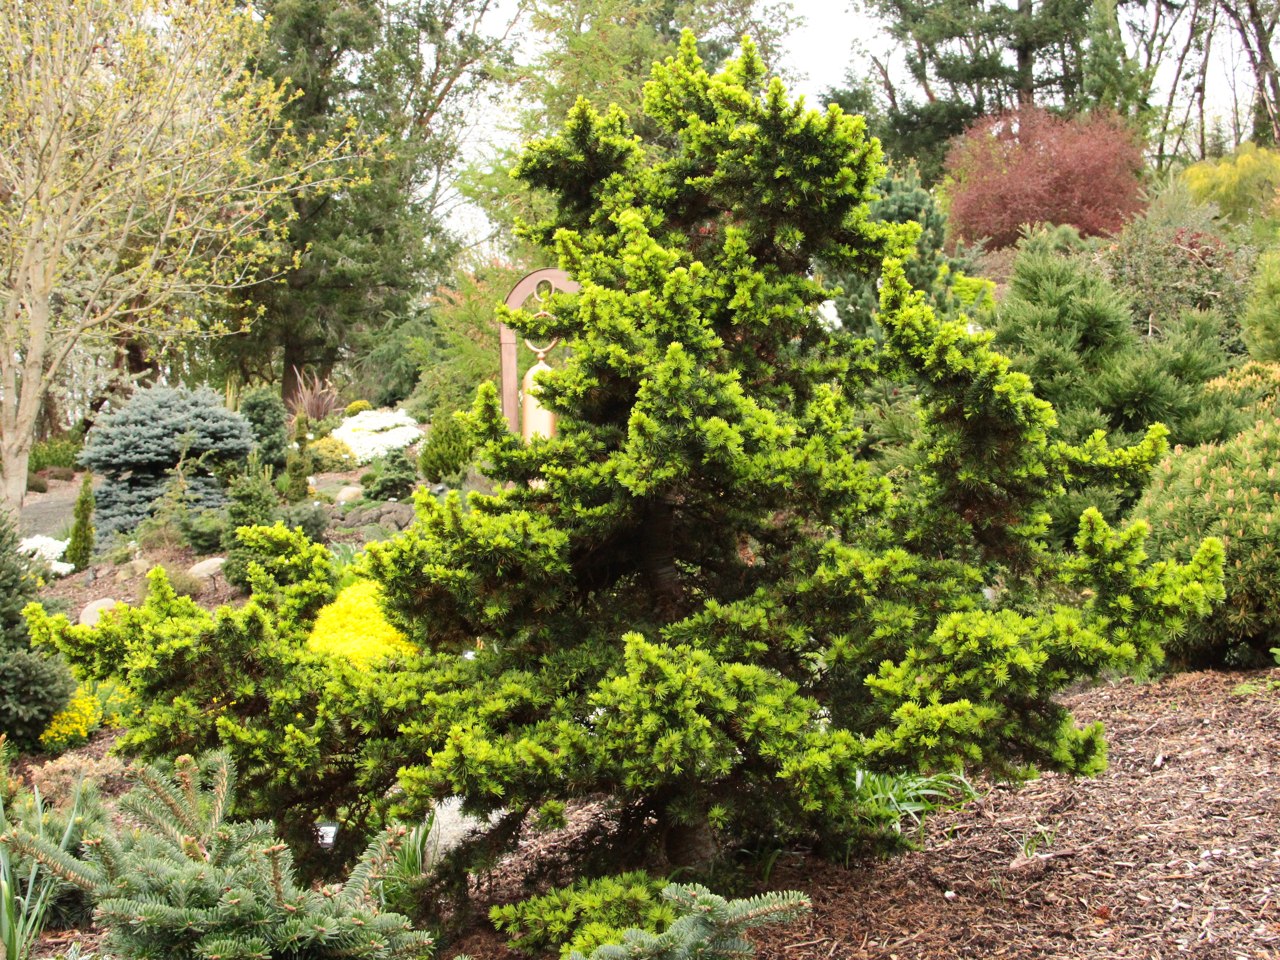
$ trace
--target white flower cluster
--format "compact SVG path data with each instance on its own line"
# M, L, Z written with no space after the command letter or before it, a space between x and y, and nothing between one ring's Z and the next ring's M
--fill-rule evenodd
M64 576L74 571L74 565L60 561L69 544L70 540L62 540L42 535L36 535L19 540L18 551L43 561L55 576Z
M422 435L416 421L404 411L376 410L366 410L345 419L332 433L333 437L346 443L352 450L358 463L365 464L396 449L401 449L420 440Z

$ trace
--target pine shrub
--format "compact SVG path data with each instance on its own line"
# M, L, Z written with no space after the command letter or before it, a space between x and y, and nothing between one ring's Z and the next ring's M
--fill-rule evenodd
M91 473L86 471L83 478L81 489L76 501L73 513L73 525L68 545L63 557L64 561L71 564L79 571L88 567L92 559L94 544L93 514L95 503Z
M368 400L357 400L348 404L344 410L344 417L352 417L359 413L373 409L373 405Z
M1070 550L1045 542L1046 506L1068 487L1099 479L1139 487L1166 450L1159 426L1128 447L1112 447L1100 433L1077 444L1054 441L1055 412L982 336L939 318L906 283L901 264L915 229L867 220L867 198L885 170L860 118L794 106L749 45L714 78L705 72L689 34L676 57L655 67L642 121L663 143L659 161L617 109L601 114L579 101L560 133L529 145L517 169L524 182L553 194L550 218L527 229L582 286L533 310L502 313L520 336L566 343L564 366L541 376L541 401L561 418L559 435L526 445L509 432L489 384L464 420L496 492L419 501L417 522L397 538L367 548L370 574L383 585L388 619L423 651L404 667L355 677L371 752L400 773L405 809L460 795L476 815L513 811L491 842L506 843L520 817L548 803L603 793L633 814L631 839L671 865L706 864L728 843L819 839L839 849L863 832L871 808L865 770L905 773L976 768L1016 777L1032 766L1091 774L1105 765L1105 741L1098 725L1078 727L1054 694L1076 679L1153 660L1165 629L1203 613L1221 590L1221 544L1206 542L1187 565L1146 565L1141 528L1114 530L1095 510L1084 514ZM890 372L918 393L917 473L909 478L876 474L858 455L863 391ZM878 344L820 322L830 292L811 271L816 260L836 272L882 268Z
M164 957L168 960L207 960L212 957L248 957L312 960L417 958L430 956L431 937L413 930L406 918L382 909L380 876L394 857L404 830L385 832L370 845L340 887L313 888L296 880L292 858L269 821L233 822L227 816L236 806L236 774L226 754L211 754L197 764L189 755L177 758L172 778L145 766L129 771L136 788L118 803L127 828L87 838L79 857L20 827L0 840L8 847L37 860L61 880L85 890L95 902L97 922L107 930L106 950L124 957Z
M239 412L248 421L256 444L255 449L262 463L277 469L284 467L288 442L287 409L277 390L265 386L246 391L241 398Z
M414 464L403 450L395 450L374 462L370 471L361 480L367 498L375 501L406 500L411 497L418 481L417 471Z
M40 738L56 715L67 707L76 685L66 664L58 657L18 647L0 649L0 734L20 750L38 750Z
M471 460L475 445L465 426L453 414L442 414L436 416L419 455L419 469L423 477L430 483L447 483L454 487L459 484Z
M280 521L290 529L299 528L311 541L323 542L331 519L329 508L319 502L309 501L289 505L279 511Z
M166 489L173 471L184 463L187 505L192 509L220 507L224 500L222 485L214 471L221 466L242 461L253 447L252 431L244 418L225 409L218 395L207 388L193 391L182 388L152 387L138 391L121 409L101 419L90 434L80 460L103 480L97 494L97 531L102 537L135 529L149 514Z
M1156 469L1149 488L1134 510L1134 517L1146 521L1151 527L1152 551L1160 558L1178 559L1189 555L1204 535L1219 537L1226 548L1225 602L1204 620L1189 621L1168 635L1164 646L1175 666L1263 665L1280 631L1280 420L1273 413L1226 442L1177 450Z
M1038 395L1052 404L1059 420L1053 436L1078 445L1100 429L1119 442L1138 443L1151 423L1161 423L1174 444L1195 444L1227 438L1245 423L1234 405L1205 386L1227 370L1230 359L1217 335L1223 321L1215 314L1193 313L1165 322L1159 335L1141 335L1126 298L1109 281L1102 270L1084 258L1041 252L1043 245L1032 242L1018 256L1006 298L988 318L997 344L1009 357L1014 369L1029 375ZM1098 482L1066 492L1048 505L1054 541L1065 546L1074 538L1082 511L1095 506L1110 522L1118 519L1142 491L1105 477Z

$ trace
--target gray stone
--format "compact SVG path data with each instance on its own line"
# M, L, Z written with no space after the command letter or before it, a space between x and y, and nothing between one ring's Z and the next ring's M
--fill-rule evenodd
M362 499L364 494L363 488L358 486L344 486L339 490L335 496L335 504L342 504L353 503Z
M103 612L114 608L120 602L113 598L102 598L86 605L80 613L78 620L79 625L92 627L97 625Z
M187 571L190 576L203 580L211 579L220 573L226 562L226 557L210 557L191 566Z

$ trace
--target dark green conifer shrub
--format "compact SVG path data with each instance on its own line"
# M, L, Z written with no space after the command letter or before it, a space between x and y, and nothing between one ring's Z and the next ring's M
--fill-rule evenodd
M189 756L178 757L172 778L142 765L129 771L136 788L119 802L127 827L87 838L78 857L25 829L15 829L0 842L40 863L59 878L86 891L95 901L97 922L107 930L106 948L118 956L197 960L229 957L310 960L421 958L430 957L431 937L412 929L406 918L382 909L380 877L394 856L404 830L384 832L368 847L340 887L313 888L296 880L291 855L268 821L232 822L227 815L236 808L236 774L227 754L211 754L197 763Z
M661 895L668 884L641 871L580 881L566 887L557 888L515 904L492 907L489 916L495 928L509 936L511 948L533 955L555 950L563 957L574 951L588 953L601 944L619 942L627 928L636 928L660 935L677 919L676 907Z
M403 449L395 450L372 463L371 469L361 480L367 498L375 501L406 500L410 498L418 482L417 470Z
M1164 644L1171 660L1180 667L1263 665L1280 632L1280 465L1280 422L1273 413L1226 442L1176 450L1155 470L1149 487L1132 515L1151 524L1152 553L1161 558L1175 559L1188 556L1203 536L1218 536L1226 547L1225 602L1205 619L1187 622L1182 630L1170 632Z
M290 452L286 460L285 471L285 481L283 495L286 502L292 504L299 503L307 498L310 492L309 477L313 468L312 459L305 444Z
M77 685L62 658L32 651L23 647L0 648L0 734L20 750L38 750L39 738L55 714L66 706Z
M153 387L138 391L121 409L101 419L91 432L79 460L103 480L97 494L97 532L103 537L135 529L151 512L154 504L162 497L174 468L184 461L187 503L191 509L220 507L224 500L222 484L214 473L218 467L243 460L253 447L253 436L246 419L225 409L218 395L208 389Z
M419 454L419 469L424 479L431 483L445 483L457 487L471 461L476 444L463 423L453 414L439 414L433 418L431 428Z
M76 684L62 658L31 651L28 645L28 632L22 611L33 598L37 587L30 560L18 551L19 536L9 513L0 511L0 734L9 744L22 750L34 750L50 719L67 704Z
M288 528L300 528L309 540L323 542L330 520L330 510L322 503L310 502L291 504L280 511L280 520Z
M256 445L255 449L262 463L277 469L284 467L288 442L287 409L278 392L270 387L263 386L246 391L241 399L239 413L249 422Z
M248 587L248 564L255 558L237 535L241 528L255 526L269 526L275 521L278 505L276 490L271 480L270 467L262 467L252 458L245 471L231 482L228 489L229 501L226 508L227 520L223 538L223 548L226 552L227 561L222 573L230 583L243 589Z
M207 509L190 513L183 519L181 529L185 542L200 555L208 555L216 553L222 549L225 541L228 522L226 511Z
M81 489L76 501L73 513L73 525L68 545L63 556L64 562L71 563L78 571L87 568L92 559L94 544L93 516L95 501L92 483L92 474L86 470L83 478Z
M987 320L994 330L995 344L1009 356L1014 369L1030 376L1038 396L1052 403L1058 420L1052 436L1077 445L1101 429L1118 442L1137 443L1152 423L1164 424L1174 444L1196 444L1228 437L1245 424L1242 415L1227 399L1206 389L1206 384L1226 371L1230 361L1219 336L1223 320L1215 313L1189 312L1166 320L1157 334L1141 334L1126 299L1108 280L1102 270L1084 258L1048 252L1041 233L1030 238L1017 258L1007 296ZM1081 512L1096 506L1109 521L1115 521L1141 492L1127 483L1107 478L1066 493L1049 504L1054 540L1067 545L1074 537Z
M1098 479L1140 485L1166 448L1160 427L1131 447L1112 448L1100 434L1077 444L1053 442L1054 411L983 337L937 317L905 280L900 262L914 230L868 220L866 201L884 168L860 118L794 106L749 45L714 78L702 70L692 35L675 58L655 67L643 122L664 144L657 162L619 110L601 114L579 101L562 131L527 148L518 176L551 194L554 213L526 234L555 253L582 289L502 317L530 340L563 339L566 362L540 378L541 401L559 416L559 435L526 445L508 431L490 385L466 419L496 493L420 503L417 523L396 539L367 548L370 574L383 585L386 615L423 653L402 669L357 677L368 733L386 766L399 766L407 809L459 794L474 814L510 812L491 838L496 846L545 803L605 793L655 859L682 865L712 860L720 843L805 838L837 846L862 835L873 804L863 774L984 768L1015 776L1034 766L1090 774L1106 763L1100 727L1078 728L1054 694L1076 678L1155 659L1164 630L1205 612L1221 590L1221 544L1207 541L1187 565L1146 565L1142 527L1115 531L1095 511L1086 513L1070 553L1045 543L1045 507L1069 485ZM863 390L890 374L910 383L919 396L919 471L910 479L879 475L857 456ZM832 295L811 270L818 261L837 273L881 265L880 345L821 323L817 310Z
M27 633L25 621L22 614L24 607L34 598L37 586L30 558L19 552L18 547L20 539L16 525L11 515L4 511L0 511L0 650L18 647L25 648L27 644Z

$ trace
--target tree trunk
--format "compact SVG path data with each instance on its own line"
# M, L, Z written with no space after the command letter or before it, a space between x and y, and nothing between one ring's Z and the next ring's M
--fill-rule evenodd
M281 386L282 398L288 408L292 409L301 384L301 378L306 362L305 351L300 344L291 340L286 340L283 353L283 370Z
M3 468L3 502L0 506L3 510L11 515L16 525L26 492L27 476L31 447L30 437L21 435L12 439L6 437L0 445L0 462Z
M683 593L674 559L674 506L666 499L649 504L645 512L641 551L641 567L654 602L654 607L662 621L669 622L679 619L683 605Z
M703 816L693 823L671 822L666 825L663 838L665 858L671 867L705 868L711 865L720 853L709 821Z

